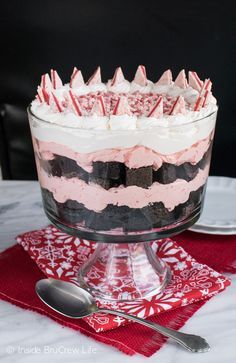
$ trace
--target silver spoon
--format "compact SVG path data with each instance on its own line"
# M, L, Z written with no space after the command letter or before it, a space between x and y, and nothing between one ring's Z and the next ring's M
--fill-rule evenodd
M52 309L65 316L72 318L82 318L98 312L102 312L120 316L144 325L166 336L171 338L188 350L192 352L206 352L210 350L210 347L206 341L206 340L196 335L182 333L149 321L130 315L120 311L116 311L98 307L93 296L87 291L72 283L49 278L41 280L36 283L36 292L41 300Z

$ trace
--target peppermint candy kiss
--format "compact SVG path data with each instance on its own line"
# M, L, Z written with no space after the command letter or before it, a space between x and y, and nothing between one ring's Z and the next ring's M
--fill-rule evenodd
M196 90L200 92L200 91L202 87L203 83L198 76L196 72L190 71L189 70L188 78L189 82L189 86Z
M92 85L101 83L101 71L100 66L98 67L97 68L93 74L89 79L87 82L87 85Z
M91 111L91 115L97 114L95 115L99 116L105 116L106 114L106 112L104 100L102 96L100 96L96 99Z
M55 70L51 70L51 75L52 85L54 89L57 89L63 86L63 84L58 74Z
M160 96L157 101L153 108L151 110L148 115L148 117L152 117L159 118L163 116L163 98L164 97Z
M121 83L125 80L121 67L118 67L115 72L113 77L111 81L111 86L115 86Z
M175 80L174 84L179 87L185 89L188 87L188 83L186 77L185 71L183 70L182 69Z
M71 90L70 89L69 94L70 100L73 108L75 112L78 116L82 116L82 112L81 107L79 102Z
M85 84L84 81L81 71L79 70L75 67L74 66L73 74L72 72L70 83L70 88L78 88L84 85Z
M60 101L54 93L52 90L51 94L52 96L51 101L53 100L58 111L61 112L63 111L63 107L61 102Z
M49 91L53 88L50 78L48 74L49 73L42 75L41 80L41 85L40 83L41 88Z
M164 85L171 85L172 83L172 74L171 70L166 70L168 71L165 71L156 83L155 85L161 86Z
M132 115L128 102L127 98L124 96L119 98L116 104L112 114L115 115L119 116L122 115Z
M186 111L185 106L185 102L183 97L182 96L178 96L171 109L169 115L185 114Z
M147 85L147 81L146 70L144 66L142 65L140 65L137 70L134 78L133 82L141 86L145 86Z

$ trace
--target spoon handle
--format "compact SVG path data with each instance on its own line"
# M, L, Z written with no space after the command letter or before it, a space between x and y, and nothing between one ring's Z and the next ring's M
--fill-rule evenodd
M190 334L183 333L160 325L146 320L120 311L115 311L101 308L98 312L103 312L111 314L120 316L130 320L134 321L152 329L158 332L167 337L171 338L188 350L192 352L206 352L210 350L210 346L208 344L205 339L199 336Z

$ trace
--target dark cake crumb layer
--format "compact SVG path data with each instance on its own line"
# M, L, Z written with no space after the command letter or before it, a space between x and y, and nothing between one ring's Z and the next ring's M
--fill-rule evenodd
M210 163L211 151L212 145L210 145L208 149L200 161L194 165L188 162L178 165L167 163L163 163L161 167L157 170L153 170L151 166L134 169L130 169L120 162L103 162L99 161L93 162L93 171L89 173L78 165L76 161L63 156L55 155L54 160L45 160L39 159L40 165L48 174L53 176L71 178L76 177L88 183L94 183L99 185L108 190L108 189L122 185L127 186L135 185L139 187L146 188L150 187L154 182L158 182L162 184L168 184L173 182L177 179L183 179L188 182L196 177L199 169L204 169L206 165Z
M46 189L42 189L42 194L45 208L58 219L64 223L69 224L80 224L86 228L97 231L108 231L116 228L120 228L125 232L144 231L167 226L181 221L189 217L201 203L204 195L205 186L202 186L196 191L191 192L188 200L184 203L180 204L171 211L166 208L162 202L158 202L151 204L139 209L131 208L124 206L109 205L100 213L89 210L82 204L75 201L69 200L64 203L60 203L55 200L52 193Z

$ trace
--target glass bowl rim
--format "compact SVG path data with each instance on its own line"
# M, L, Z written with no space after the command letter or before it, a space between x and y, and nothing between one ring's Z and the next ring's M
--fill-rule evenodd
M95 133L101 134L105 133L112 134L128 134L139 133L141 134L147 132L151 132L157 130L165 130L184 127L187 127L196 123L203 120L208 119L215 114L216 116L219 108L217 103L215 106L216 106L216 110L215 110L203 117L201 117L197 119L190 122L167 126L160 126L160 125L149 128L141 129L114 130L108 129L85 129L78 127L73 127L65 125L62 125L48 121L38 116L32 111L32 107L31 103L30 103L27 108L28 113L33 117L42 122L48 124L52 126L58 126L67 129L73 130L77 130L88 134L92 132Z

